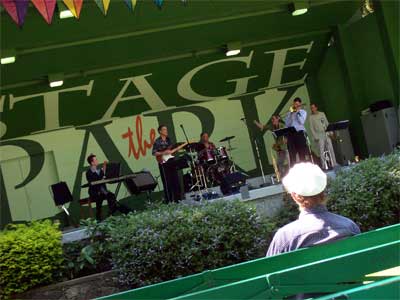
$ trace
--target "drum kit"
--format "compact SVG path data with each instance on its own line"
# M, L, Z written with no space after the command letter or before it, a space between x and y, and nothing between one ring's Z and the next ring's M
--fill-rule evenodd
M227 146L223 146L208 148L207 149L203 143L191 143L186 146L185 149L190 158L190 171L186 174L190 179L187 183L187 188L185 188L187 192L206 189L221 184L224 177L229 174L237 171L232 157L232 150L234 150L231 146L231 140L235 138L235 136L229 136L218 141L221 143L227 142Z

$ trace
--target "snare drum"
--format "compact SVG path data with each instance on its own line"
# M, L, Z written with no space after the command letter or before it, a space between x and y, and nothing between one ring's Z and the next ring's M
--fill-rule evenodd
M228 159L229 158L226 150L226 147L222 146L217 148L216 147L217 156L218 160L223 161Z
M216 163L216 159L215 150L211 149L205 149L200 152L200 161L207 164L214 164Z

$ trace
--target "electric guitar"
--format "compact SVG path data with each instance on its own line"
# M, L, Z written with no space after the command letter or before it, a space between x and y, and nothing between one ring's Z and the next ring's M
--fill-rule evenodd
M156 161L157 159L158 163L163 164L167 162L169 160L175 156L171 155L180 150L191 142L186 142L184 143L173 149L172 149L170 154L158 155L156 157ZM168 148L165 149L161 151L164 151L168 149Z

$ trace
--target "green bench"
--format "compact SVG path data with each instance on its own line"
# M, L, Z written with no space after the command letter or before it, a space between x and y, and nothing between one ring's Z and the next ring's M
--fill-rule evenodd
M348 290L343 291L333 294L314 299L317 300L337 300L341 299L352 300L369 300L396 299L400 299L400 275L395 277L389 278L381 280Z
M281 271L306 265L336 257L351 254L355 252L398 241L400 236L400 224L390 226L365 233L333 243L299 250L267 258L263 258L193 275L148 286L100 298L98 299L165 299L174 298L186 295L194 298L189 299L200 299L203 291L206 293L218 293L220 289L228 289L234 291L233 296L238 297L244 295L244 291L252 291L252 295L246 294L248 296L257 295L256 291L264 291L266 287L266 274L272 274ZM224 293L219 295L224 299Z
M295 267L286 269L219 287L180 296L172 299L279 299L283 299L288 296L306 293L333 293L363 285L363 281L375 279L365 276L371 273L394 267L399 265L400 241L392 242L369 248L302 265ZM371 261L375 263L366 263Z

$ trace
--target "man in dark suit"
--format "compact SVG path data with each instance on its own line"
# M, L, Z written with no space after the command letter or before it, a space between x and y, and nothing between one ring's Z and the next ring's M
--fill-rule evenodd
M92 201L96 202L96 219L101 222L102 208L102 204L104 199L106 199L108 203L109 209L110 214L113 214L117 209L123 213L129 212L129 209L121 205L118 205L114 193L108 191L105 184L101 184L93 186L89 185L89 194ZM105 178L105 171L107 162L104 162L103 167L99 169L98 166L99 162L94 154L90 154L87 158L87 162L89 163L90 167L86 172L86 178L89 183L95 181L101 180Z

